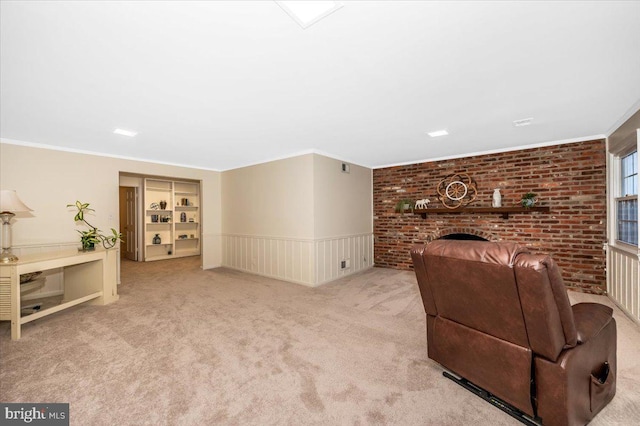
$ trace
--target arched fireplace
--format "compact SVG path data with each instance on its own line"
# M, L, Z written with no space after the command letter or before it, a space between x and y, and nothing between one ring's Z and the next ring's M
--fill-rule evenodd
M427 239L428 242L440 239L463 240L492 241L499 241L500 239L496 235L480 230L473 228L448 228L432 233Z
M445 235L439 238L440 239L451 240L469 240L484 241L488 241L487 239L478 235L463 233L450 233L452 234Z

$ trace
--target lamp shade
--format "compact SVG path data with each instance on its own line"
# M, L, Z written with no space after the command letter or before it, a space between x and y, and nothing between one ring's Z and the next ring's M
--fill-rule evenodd
M0 190L0 213L8 212L13 213L20 212L33 211L29 207L24 204L19 198L15 190Z

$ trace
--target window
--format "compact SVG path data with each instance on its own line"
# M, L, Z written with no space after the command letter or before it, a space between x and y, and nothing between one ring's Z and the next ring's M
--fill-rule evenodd
M619 195L616 199L617 209L617 240L638 246L638 153L636 151L621 158L620 163L621 178Z
M638 162L638 155L637 151L622 158L621 161L622 187L621 196L638 195L637 189Z

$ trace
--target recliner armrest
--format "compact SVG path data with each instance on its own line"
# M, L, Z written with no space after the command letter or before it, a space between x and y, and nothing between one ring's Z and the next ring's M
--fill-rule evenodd
M598 334L612 319L613 308L597 303L579 303L572 306L577 335L578 344L582 344L588 341L594 336Z

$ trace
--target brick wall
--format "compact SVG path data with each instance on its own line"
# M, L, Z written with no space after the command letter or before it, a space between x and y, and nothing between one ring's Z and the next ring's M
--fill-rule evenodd
M604 140L590 141L495 154L377 169L373 171L375 255L375 265L399 269L412 269L409 251L413 244L422 243L449 233L462 232L480 235L490 240L514 241L529 247L535 252L549 253L563 270L563 277L568 288L599 294L606 292L604 243L606 239L606 155ZM537 212L510 214L508 220L496 214L477 214L457 213L429 214L426 219L410 213L400 214L394 212L397 201L403 198L420 199L429 197L432 206L442 206L436 197L436 186L441 179L453 173L468 173L477 183L478 195L472 206L491 207L493 188L501 188L503 206L517 205L522 195L527 192L538 193L539 205L551 207L549 213Z

